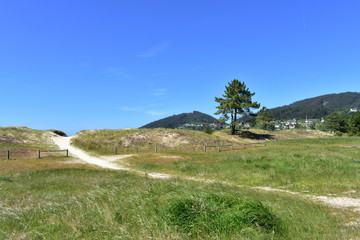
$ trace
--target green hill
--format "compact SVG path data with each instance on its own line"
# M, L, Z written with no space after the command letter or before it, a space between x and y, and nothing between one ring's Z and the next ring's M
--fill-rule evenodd
M184 113L168 117L152 122L141 127L139 128L170 128L174 129L175 128L179 128L185 125L186 124L195 124L202 125L216 123L217 119L207 114L202 113L197 111L195 111L191 113Z
M289 105L279 107L270 109L273 115L276 119L290 119L294 118L301 119L305 119L306 117L311 119L324 117L333 111L338 110L344 110L349 111L350 108L360 108L360 93L354 92L344 92L346 93L334 94L329 94L307 99L295 102Z

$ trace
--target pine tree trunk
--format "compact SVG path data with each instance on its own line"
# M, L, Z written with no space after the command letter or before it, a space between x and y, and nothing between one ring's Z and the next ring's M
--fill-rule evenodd
M231 130L231 135L235 135L236 131L236 109L234 113L232 113Z

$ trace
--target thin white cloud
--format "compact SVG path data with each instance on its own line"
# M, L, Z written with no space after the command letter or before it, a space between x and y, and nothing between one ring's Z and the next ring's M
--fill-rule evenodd
M153 116L165 115L166 113L165 112L155 111L151 110L153 111L145 111L146 114Z
M140 53L137 55L136 56L140 58L148 58L155 57L168 51L169 47L170 47L170 43L168 42L163 42L163 43L151 46L148 50L145 51Z
M151 95L156 96L162 96L166 94L167 90L168 89L162 88L158 88L160 89L152 89L150 92Z
M102 72L102 73L107 75L112 76L128 79L132 79L136 77L137 76L127 73L124 67L106 67Z
M124 106L117 108L122 111L135 112L141 112L143 109L139 107L133 107Z
M116 109L128 112L133 112L142 113L153 116L158 116L168 114L165 112L154 110L146 110L140 107L135 107L123 106Z

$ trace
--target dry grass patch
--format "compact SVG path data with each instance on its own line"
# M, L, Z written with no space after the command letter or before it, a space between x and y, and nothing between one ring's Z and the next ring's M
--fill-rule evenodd
M132 153L136 151L136 147L138 147L139 152L154 152L156 145L161 151L174 152L198 152L203 151L204 145L224 145L232 143L226 139L223 139L217 136L210 135L202 132L186 130L162 129L133 129L129 130L89 130L82 131L73 139L72 143L76 146L85 150L94 152L100 154L112 154L115 152L115 148L118 147L118 153Z
M97 169L91 165L86 164L80 162L75 159L71 159L62 157L56 157L54 158L37 159L19 160L4 160L0 161L0 174L6 175L12 173L18 173L32 171L46 170L55 169L74 169L72 168L79 169Z

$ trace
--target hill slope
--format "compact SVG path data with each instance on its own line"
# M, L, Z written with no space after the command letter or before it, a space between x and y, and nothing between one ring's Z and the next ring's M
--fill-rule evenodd
M158 128L156 129L135 129L113 130L106 129L102 130L84 130L78 133L75 138L72 139L72 144L84 150L95 152L102 154L108 154L114 152L115 147L119 147L119 151L133 151L136 146L140 147L143 152L145 148L153 150L155 146L163 148L171 149L171 148L180 150L185 152L188 151L201 151L204 145L228 145L232 141L198 131Z
M270 109L274 117L278 119L290 119L292 118L305 119L306 115L309 118L320 118L324 117L328 114L335 110L355 108L360 108L360 93L354 92L344 92L346 93L334 94L329 94L307 99L295 102L289 105L279 107Z
M213 117L207 114L202 113L197 111L192 112L194 113L184 113L168 117L152 122L141 127L139 128L177 128L183 125L188 123L189 124L193 123L200 124L208 124L215 123L217 122L216 118Z

